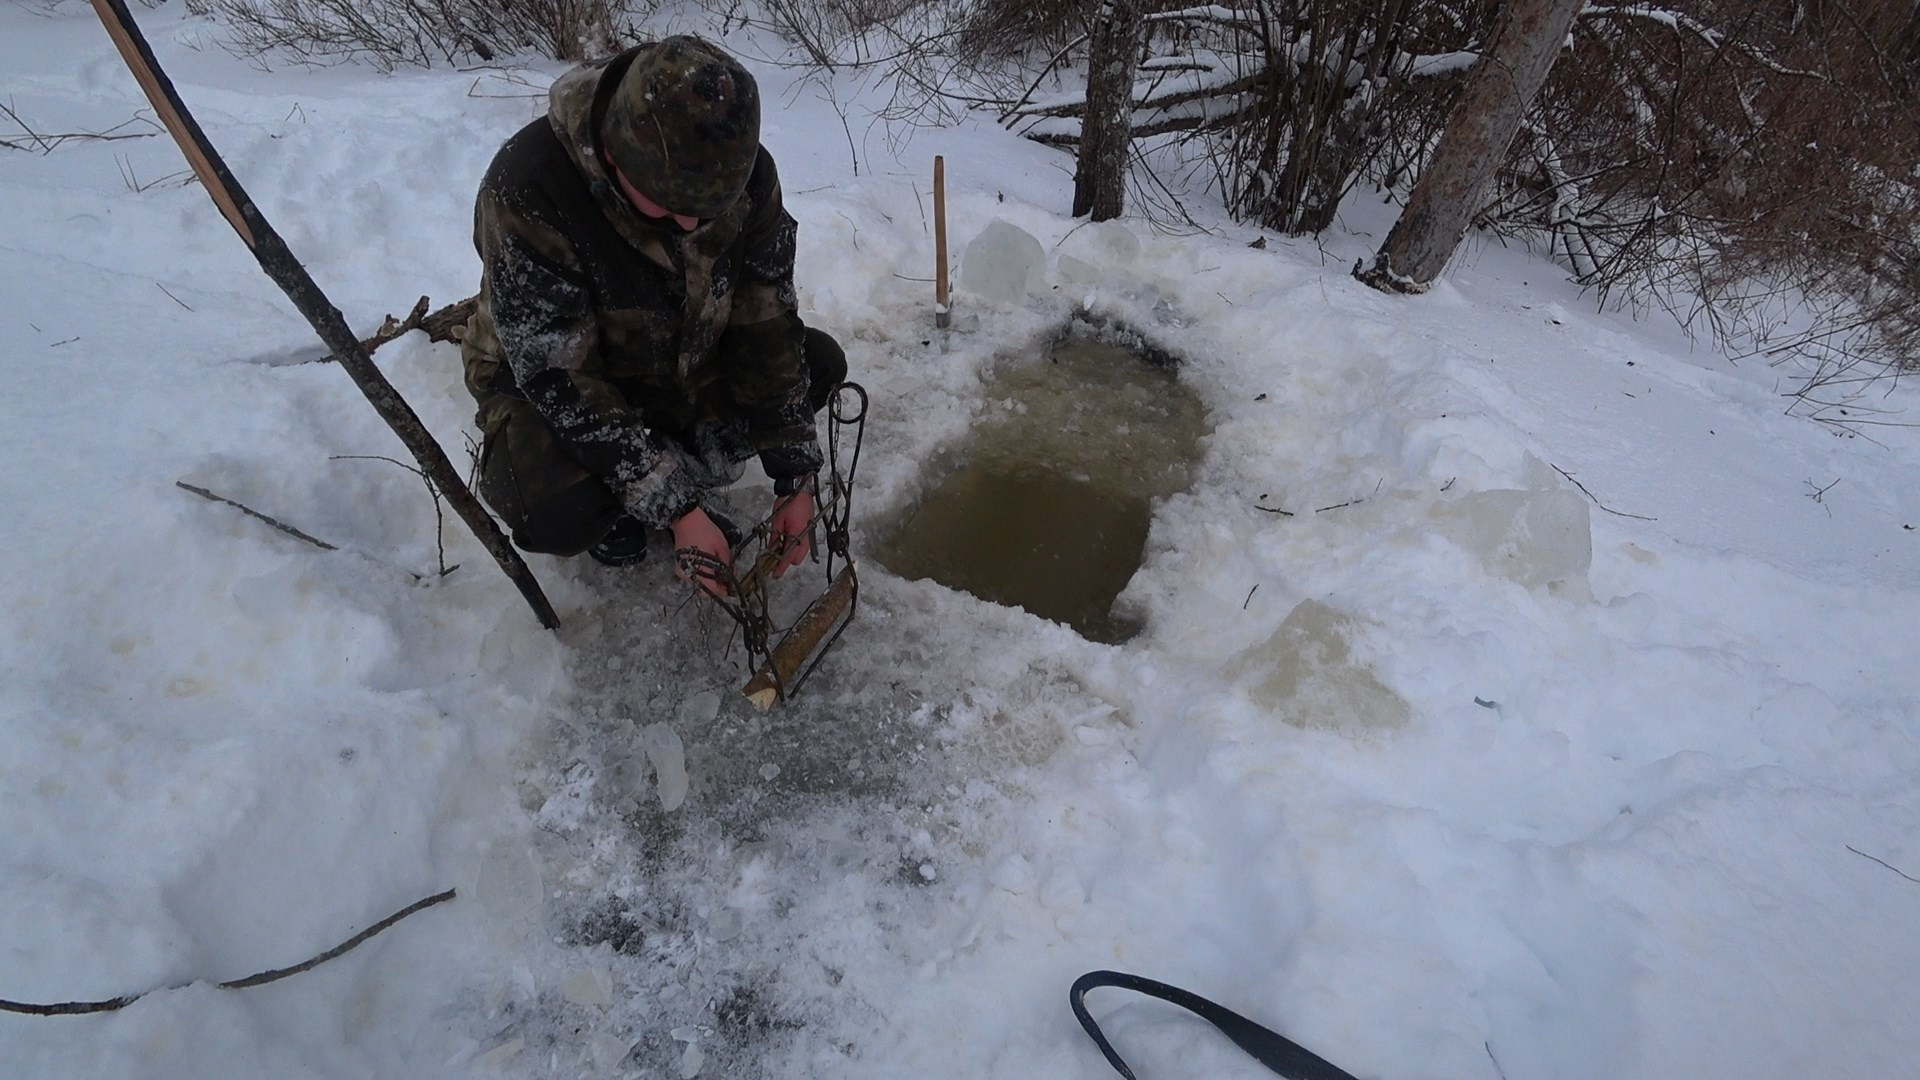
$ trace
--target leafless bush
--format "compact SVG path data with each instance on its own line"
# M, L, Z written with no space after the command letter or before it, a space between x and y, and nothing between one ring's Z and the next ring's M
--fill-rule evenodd
M19 114L10 98L6 104L0 104L0 118L19 131L0 138L0 148L23 150L45 155L70 142L87 141L115 141L152 137L164 130L150 117L138 115L103 131L44 132L37 130Z
M1742 355L1792 365L1794 408L1820 418L1862 423L1863 394L1890 370L1912 369L1920 359L1920 191L1916 191L1920 128L1914 92L1920 85L1920 12L1903 0L1833 0L1825 4L1764 6L1721 0L1675 0L1663 7L1590 5L1507 167L1500 197L1484 216L1492 225L1536 230L1581 283L1620 303L1663 308Z
M382 69L483 60L529 48L560 60L581 60L616 52L628 37L628 21L633 9L622 0L188 0L189 10L222 18L233 30L237 50L252 56L278 55L299 62L366 61Z
M968 8L964 19L960 20L955 47L958 54L972 61L1021 59L1035 55L1048 57L1087 32L1099 0L979 0Z
M742 23L764 25L800 48L811 65L824 69L874 66L914 59L905 48L928 35L936 6L926 0L758 0L750 6L736 4L726 9L725 16L739 19Z
M1511 153L1483 225L1545 239L1552 253L1604 301L1666 311L1740 355L1793 365L1795 406L1823 417L1857 417L1877 373L1920 365L1920 10L1908 0L1834 0L1760 5L1743 0L1589 3ZM1150 12L1132 99L1133 138L1211 169L1222 200L1240 217L1292 235L1321 231L1354 183L1370 180L1393 192L1417 176L1454 104L1458 73L1471 68L1497 12L1497 0L1240 0L1245 6L1183 6L1163 0ZM1004 122L1045 143L1076 148L1085 98L1073 92L1038 94L1044 75L1001 109ZM1085 65L1081 38L1050 57L1055 68Z
M1325 229L1351 185L1362 178L1391 183L1416 165L1446 117L1456 75L1472 64L1476 26L1490 24L1494 0L1386 0L1253 0L1247 8L1161 3L1151 12L1134 97L1134 137L1175 136L1181 154L1210 162L1222 199L1241 217L1292 235ZM1072 94L1035 104L1022 99L1005 112L1005 120L1041 141L1070 147L1078 143L1077 120L1084 103Z

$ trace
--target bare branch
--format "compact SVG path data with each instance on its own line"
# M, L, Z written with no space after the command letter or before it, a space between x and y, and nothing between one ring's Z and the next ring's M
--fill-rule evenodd
M220 989L238 990L261 986L303 973L342 955L406 918L420 911L455 898L455 890L449 889L420 900L383 919L336 946L306 961L289 967L265 971L242 978L215 984ZM98 1001L77 1001L49 1004L36 1004L0 999L0 1011L37 1016L79 1015L116 1011L134 1003L153 991L144 992ZM180 989L194 984L186 981L163 989Z
M1603 503L1589 490L1569 473L1557 465L1553 465L1554 470L1572 483L1598 507L1604 511L1623 517L1647 521L1656 521L1656 518L1614 510Z
M176 481L176 486L203 498L230 506L287 534L324 550L333 551L338 550L337 546L312 536L296 528L255 510L243 504L203 488L181 481Z
M1847 850L1882 866L1890 870L1909 881L1920 885L1920 879L1908 874L1887 862L1859 850L1851 845L1847 845Z

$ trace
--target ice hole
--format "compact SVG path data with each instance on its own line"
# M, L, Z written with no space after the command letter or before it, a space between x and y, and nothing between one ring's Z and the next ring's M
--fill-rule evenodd
M907 579L931 579L991 602L1014 606L1070 626L1089 640L1118 644L1140 631L1140 620L1113 605L1142 562L1155 502L1187 488L1209 423L1203 404L1177 379L1171 357L1134 349L1077 326L1039 358L1004 363L989 377L983 414L927 492L879 547L876 557L883 566Z

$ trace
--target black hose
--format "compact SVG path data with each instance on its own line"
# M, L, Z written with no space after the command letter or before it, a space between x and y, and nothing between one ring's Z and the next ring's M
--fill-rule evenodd
M1108 986L1135 991L1187 1009L1213 1025L1253 1058L1287 1080L1357 1080L1352 1075L1283 1036L1216 1003L1185 990L1136 975L1104 970L1087 973L1073 983L1068 997L1075 1016L1109 1062L1125 1080L1138 1079L1111 1045L1085 1006L1084 997L1089 989Z

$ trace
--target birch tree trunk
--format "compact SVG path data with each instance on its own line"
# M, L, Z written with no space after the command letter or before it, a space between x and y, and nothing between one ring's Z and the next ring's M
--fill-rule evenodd
M1144 31L1142 0L1104 0L1090 47L1087 94L1076 167L1073 217L1089 214L1094 222L1117 218L1124 210L1126 172L1132 137L1133 91Z
M1371 265L1357 264L1354 273L1361 281L1385 291L1424 292L1440 274L1484 202L1492 179L1533 100L1562 49L1573 22L1584 5L1582 0L1508 0L1487 53L1471 72L1460 99L1406 206Z

